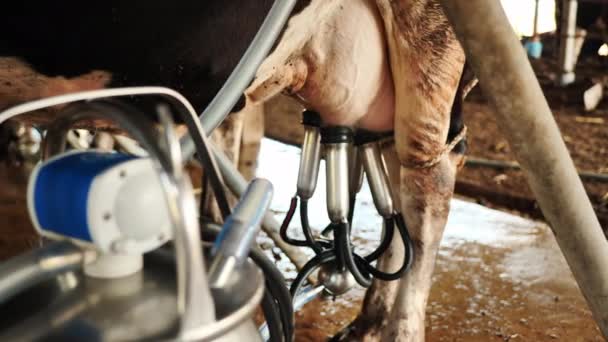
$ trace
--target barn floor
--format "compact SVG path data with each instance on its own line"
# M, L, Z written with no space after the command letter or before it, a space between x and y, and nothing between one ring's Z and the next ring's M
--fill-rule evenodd
M463 200L454 200L448 226L440 251L428 308L427 337L429 341L592 341L601 340L599 332L547 226L543 224L493 210ZM28 218L24 195L25 179L21 170L0 167L0 232L0 260L37 244ZM309 304L297 315L298 341L321 341L338 331L356 316L363 294L363 289L355 289L343 297L333 300L329 298L319 299ZM266 139L263 145L258 175L274 180L276 190L273 208L278 218L283 216L294 190L297 171L298 150ZM370 196L365 187L359 197L356 215L355 241L364 250L372 250L378 238L379 217L375 215ZM326 221L322 191L318 191L311 203L312 225L320 228ZM274 250L268 239L261 238L262 244L292 280L296 272L285 258ZM321 174L318 189L324 189L324 179Z
M453 200L448 224L440 250L427 313L427 341L602 341L599 332L549 229L545 224L487 208L462 200ZM297 341L321 341L338 331L354 318L360 306L364 290L357 288L341 298L334 300L330 298L318 299L308 304L297 316ZM282 219L294 191L297 175L298 149L265 139L262 146L257 176L273 179L275 187L273 209L278 219ZM363 251L372 251L379 237L380 218L375 212L369 191L365 184L359 196L355 217L355 240ZM328 220L324 209L324 175L322 167L317 192L310 203L311 223L313 227L323 227ZM272 246L267 238L261 242L276 259L288 278L296 276L293 267ZM295 217L292 226L300 221Z
M583 92L591 86L592 82L608 76L605 61L601 65L596 59L588 58L577 65L577 82L564 88L555 86L555 61L550 58L532 61L535 71L576 167L581 171L608 174L608 101L603 99L596 110L589 112L584 112L583 99ZM509 170L484 167L466 167L459 172L456 192L473 198L480 203L505 209L512 209L534 218L543 218L522 171L516 170ZM514 161L515 157L497 124L491 107L487 104L479 87L476 87L465 103L463 113L465 122L468 126L468 156L503 161ZM584 180L584 184L604 231L608 230L608 182Z

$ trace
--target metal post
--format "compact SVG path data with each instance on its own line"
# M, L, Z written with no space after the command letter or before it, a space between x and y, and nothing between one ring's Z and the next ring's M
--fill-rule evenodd
M575 51L576 29L576 21L578 4L577 0L563 0L562 3L563 4L561 17L560 30L561 34L560 39L558 66L560 67L558 80L559 84L563 86L573 83L575 79L575 72L574 72L577 54Z
M440 0L445 12L466 52L467 58L479 80L480 86L493 107L499 125L509 142L522 168L546 218L551 225L557 241L604 336L608 338L608 242L605 237L561 136L560 132L524 51L510 25L499 1L475 0L460 1L454 0Z
M536 37L538 34L538 26L539 8L539 4L540 0L535 0L534 23L533 21L533 35L531 36Z

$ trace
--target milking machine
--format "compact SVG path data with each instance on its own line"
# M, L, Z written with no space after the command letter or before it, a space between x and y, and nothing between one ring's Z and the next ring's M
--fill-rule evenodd
M254 311L260 303L270 326L270 336L273 341L291 341L293 334L293 308L281 274L263 254L252 247L272 195L272 184L259 178L251 183L234 210L229 208L221 229L206 223L200 226L196 201L189 176L185 171L179 140L174 130L173 115L178 114L187 125L196 147L198 157L208 173L216 173L214 179L223 187L203 132L189 103L177 93L165 88L146 87L103 90L60 96L27 103L0 113L0 122L17 115L57 104L70 103L48 128L43 143L43 160L33 170L28 184L27 197L28 210L35 229L44 238L42 247L0 264L0 340L141 340L262 341L252 319ZM68 130L81 120L109 119L140 143L150 156L140 157L123 153L94 150L65 150ZM161 95L156 110L161 127L138 109L114 97L127 95ZM273 285L265 288L262 272ZM201 234L212 239L201 242Z
M413 249L403 217L394 208L386 170L378 143L381 135L339 127L324 126L318 114L308 110L304 114L305 136L295 196L280 230L281 237L290 244L311 248L316 254L301 270L288 291L281 273L261 251L252 245L272 196L272 186L266 180L255 180L250 184L236 207L232 211L225 196L223 179L205 138L226 116L252 78L256 69L272 46L296 1L276 1L251 45L227 81L200 118L185 98L175 91L160 87L117 88L63 95L26 103L0 113L0 124L15 116L57 105L68 105L46 131L43 142L42 161L33 170L28 184L27 205L34 227L44 240L41 247L0 264L0 340L143 340L258 341L267 335L271 341L293 341L293 311L315 296L323 289L335 296L345 293L357 283L367 288L374 278L388 281L400 278L409 268L413 259ZM128 152L137 148L139 153L131 154L89 149L66 151L66 137L75 123L93 119L110 120L142 145L143 150L129 142ZM356 199L366 174L376 208L385 221L381 243L370 255L362 256L355 252L350 238ZM200 218L189 175L184 171L184 163L195 153L204 169L224 221L222 226ZM308 201L315 192L320 162L324 157L326 166L327 210L331 222L320 236L315 236L308 221ZM373 265L393 241L396 228L406 249L402 267L393 273L383 272ZM158 103L154 109L161 127L138 109L116 98L155 95ZM287 228L299 204L303 240L289 238ZM258 305L262 306L267 328L260 334L253 322L253 314ZM178 140L172 119L175 114L188 126L188 134ZM305 281L316 269L321 286L300 291ZM222 167L226 177L243 183L231 168Z
M373 278L386 281L398 280L409 268L413 260L413 246L403 217L394 207L386 166L382 157L379 142L384 136L380 134L366 131L353 131L350 127L334 126L323 126L319 114L312 111L304 111L303 116L304 134L297 185L296 195L292 198L290 206L280 231L282 238L292 245L311 248L316 254L300 271L291 286L290 291L294 298L299 295L299 291L305 281L314 271L318 270L318 280L327 292L335 296L343 294L349 290L357 283L364 287L370 286ZM362 256L355 252L350 238L352 227L356 197L361 188L364 174L366 175L375 207L384 220L384 231L378 247L368 255ZM315 193L321 157L325 158L326 178L326 197L327 211L330 223L319 237L315 237L309 224L308 215L308 201ZM395 234L395 225L398 231L405 249L402 265L397 271L391 273L383 271L372 265L388 248ZM300 215L303 240L298 240L289 236L288 228L300 199ZM334 238L328 238L332 233Z

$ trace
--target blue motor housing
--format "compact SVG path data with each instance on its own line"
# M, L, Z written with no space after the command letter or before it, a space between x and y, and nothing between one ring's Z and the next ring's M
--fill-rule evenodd
M155 249L173 237L173 230L165 197L155 165L150 158L140 158L118 153L105 153L94 151L81 151L62 154L40 164L34 169L28 185L28 208L35 227L41 235L51 238L66 238L93 245L103 252L117 254L139 254Z
M30 214L39 228L48 232L92 243L89 224L87 218L87 207L89 192L94 179L107 169L134 158L128 155L116 153L105 153L90 151L63 154L41 164L33 171L28 189L28 203Z

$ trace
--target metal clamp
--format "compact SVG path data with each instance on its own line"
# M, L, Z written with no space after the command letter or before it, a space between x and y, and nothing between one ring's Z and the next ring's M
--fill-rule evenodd
M318 113L308 110L303 112L304 138L302 146L297 182L297 195L302 199L307 200L311 198L314 193L317 184L320 160L321 158L321 143L320 125L321 121Z
M352 131L349 127L339 126L332 126L321 129L321 142L324 148L326 167L327 205L327 209L330 220L334 223L341 223L347 221L350 204L349 177L349 149L352 142Z
M377 142L372 142L359 146L359 151L365 171L366 176L372 195L373 201L378 212L382 217L386 218L392 216L394 213L394 206L387 169L381 154L380 148Z

